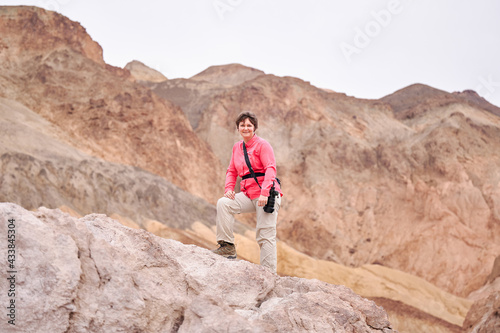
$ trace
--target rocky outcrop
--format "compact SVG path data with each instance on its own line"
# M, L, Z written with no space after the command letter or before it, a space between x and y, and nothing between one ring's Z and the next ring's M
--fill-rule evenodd
M7 239L7 229L15 230L15 242L17 257L15 263L15 282L10 285L16 289L15 301L17 312L15 327L3 320L0 325L2 332L26 331L63 332L111 332L130 331L153 332L235 331L254 332L332 331L343 332L392 332L386 313L373 302L362 298L343 286L331 285L320 281L278 276L257 265L242 261L229 261L204 249L157 237L145 231L125 227L105 216L93 214L77 219L59 211L42 208L34 212L29 212L14 204L2 203L0 207L0 234L2 239ZM6 290L7 281L2 270L1 289ZM6 241L0 243L1 253L7 253ZM7 293L2 293L2 304L7 304Z
M483 333L495 332L500 331L500 277L499 275L500 257L497 257L494 263L487 281L485 285L471 293L468 298L474 301L464 321L463 326L464 332Z
M400 119L409 119L436 108L454 104L464 104L484 110L500 116L500 108L488 102L472 90L467 90L460 92L450 93L421 84L414 84L401 89L381 99L381 101L389 104L395 113L395 116Z
M476 301L471 308L467 316L463 325L464 332L477 333L481 333L500 332L500 291L497 291L486 298Z
M92 40L84 28L79 23L72 21L60 14L35 7L19 6L0 6L0 61L3 67L10 64L18 62L18 57L26 57L28 52L30 55L45 54L48 50L55 51L69 48L86 58L91 60L103 67L105 66L102 49L99 44Z
M478 93L472 90L466 90L462 92L455 92L454 94L462 98L466 101L474 105L480 106L479 107L499 116L500 116L500 108L490 103L479 95Z
M141 81L153 82L156 83L166 81L167 79L163 74L158 71L151 68L145 65L139 61L135 60L128 63L124 68L130 72L132 77L136 80Z
M214 91L209 103L199 112L196 133L210 145L223 164L227 165L232 144L238 138L232 121L241 110L252 110L258 114L260 122L258 134L271 142L277 158L278 172L284 183L285 203L280 213L279 237L298 250L319 259L324 259L350 266L377 263L417 275L454 294L465 296L481 286L490 272L488 268L500 251L499 194L500 179L494 170L500 167L500 156L497 148L500 144L500 118L480 106L455 95L421 85L414 85L378 101L361 100L318 89L299 79L262 75L221 91ZM461 253L456 256L447 253Z
M250 67L244 66L240 64L227 64L229 65L213 66L210 67L198 74L190 78L191 80L198 81L204 81L222 85L227 86L231 86L238 85L242 83L253 79L261 75L265 74L264 72Z
M487 282L492 282L496 280L496 279L500 277L500 256L497 256L494 262L493 267L489 276Z
M54 124L68 134L82 151L114 162L135 166L162 176L176 185L213 203L218 197L224 175L220 163L207 145L195 135L189 123L181 110L170 102L160 98L150 90L128 79L129 71L105 65L101 56L89 56L97 47L80 25L56 13L32 7L2 7L0 14L0 45L7 45L0 49L0 97L18 101Z
M35 209L41 206L56 208L64 205L83 215L91 213L104 213L110 215L114 213L133 219L140 224L148 219L155 219L174 227L184 229L196 221L212 227L215 219L215 207L204 200L172 184L164 178L136 167L109 162L86 154L64 142L67 135L39 115L16 102L0 98L0 148L0 201L17 203L28 209Z
M365 265L355 268L348 267L328 261L315 259L295 250L282 241L277 241L278 265L278 274L285 276L292 276L315 279L338 285L344 285L363 297L375 300L376 304L381 304L388 313L394 328L402 332L424 331L443 332L451 332L460 331L465 318L473 302L467 299L453 295L442 290L421 278L393 269L378 265ZM145 229L159 236L178 240L188 244L195 244L211 249L215 248L215 227L210 228L199 223L195 223L187 230L172 229L156 221L146 221ZM255 240L255 231L246 230L243 234L239 232L235 234L235 241L238 257L254 263L259 263L259 248Z
M198 81L186 79L173 79L159 83L142 81L141 83L152 90L159 96L170 101L176 105L180 106L189 121L192 128L194 129L198 127L203 111L211 102L213 95L224 90L224 86L219 84L205 81L202 80Z
M198 74L188 79L175 79L159 83L142 81L142 84L152 89L155 93L181 107L183 111L186 115L193 129L198 128L201 117L207 107L208 108L214 97L229 88L251 80L265 73L256 69L237 64L231 64L222 66L213 66ZM227 130L227 119L220 119L220 126L224 134ZM212 140L212 148L216 146L216 142ZM202 137L199 133L197 134L206 141L208 141L206 137ZM217 140L218 143L223 140Z

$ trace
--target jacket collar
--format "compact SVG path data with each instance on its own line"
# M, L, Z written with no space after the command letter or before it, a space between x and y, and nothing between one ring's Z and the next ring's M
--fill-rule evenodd
M258 137L255 133L254 135L251 140L250 140L246 143L245 144L247 148L248 148L252 147L255 143L256 142L258 141ZM245 140L242 140L242 144L244 141Z

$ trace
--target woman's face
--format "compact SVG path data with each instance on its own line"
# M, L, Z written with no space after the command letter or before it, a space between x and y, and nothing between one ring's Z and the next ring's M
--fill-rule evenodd
M245 120L239 123L238 130L240 134L245 141L246 142L251 139L254 135L255 128L248 118L245 119Z

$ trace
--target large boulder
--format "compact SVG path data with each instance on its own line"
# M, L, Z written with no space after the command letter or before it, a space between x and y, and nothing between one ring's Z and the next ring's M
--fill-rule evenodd
M314 280L277 276L261 266L242 261L230 261L201 248L161 238L143 230L128 228L104 215L93 214L77 219L60 211L42 208L32 213L12 203L0 203L0 253L7 260L7 249L15 247L15 257L9 271L1 270L0 290L15 289L15 295L1 294L1 303L5 305L13 300L15 305L15 326L2 319L0 325L1 332L170 332L174 331L185 332L263 332L331 331L340 332L392 332L386 312L372 301L366 300L347 288ZM7 235L15 235L15 241L7 243Z

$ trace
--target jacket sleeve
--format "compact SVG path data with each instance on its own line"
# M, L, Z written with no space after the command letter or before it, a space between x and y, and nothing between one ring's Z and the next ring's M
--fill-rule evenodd
M267 141L261 147L260 157L263 167L265 171L265 177L262 186L261 195L265 196L269 196L269 193L275 179L276 175L276 163L275 159L274 152L271 146Z
M236 168L234 163L235 147L238 145L236 144L233 148L229 166L226 172L225 190L224 192L230 191L234 191L235 186L237 177L238 176Z

